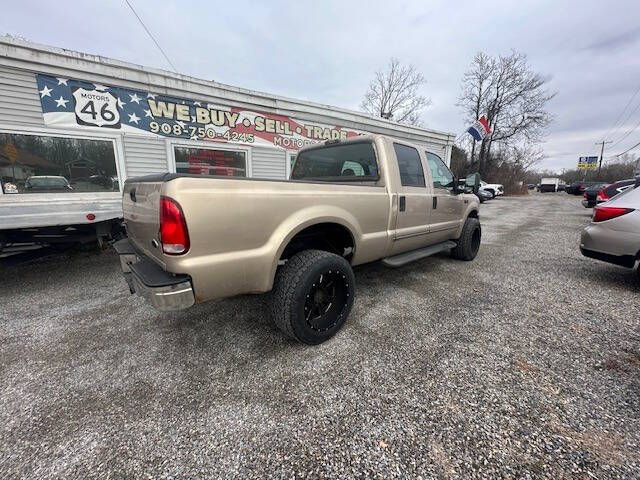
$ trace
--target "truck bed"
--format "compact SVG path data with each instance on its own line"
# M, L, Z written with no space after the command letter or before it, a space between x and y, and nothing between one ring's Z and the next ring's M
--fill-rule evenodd
M338 183L254 179L227 177L205 177L197 175L167 173L129 179L125 184L123 195L123 211L129 236L136 248L167 271L175 274L190 273L197 302L229 296L230 292L258 293L270 290L279 258L289 239L308 226L321 222L341 224L353 235L355 244L362 246L361 251L356 248L351 264L365 263L382 257L387 250L390 240L390 216L392 197L383 184L363 181ZM161 196L166 196L178 202L184 214L191 243L188 253L173 256L164 254L159 246L159 206Z

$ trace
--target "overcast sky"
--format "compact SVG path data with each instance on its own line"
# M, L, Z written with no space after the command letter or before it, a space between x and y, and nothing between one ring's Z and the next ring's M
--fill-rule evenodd
M516 49L527 54L534 69L549 78L549 88L558 94L548 107L555 119L543 146L547 157L542 166L556 169L575 166L578 156L600 153L594 143L603 139L616 140L633 130L624 140L608 148L604 158L640 142L640 111L640 92L622 117L632 113L622 127L609 131L640 84L640 1L518 1L466 2L436 1L396 2L348 1L246 2L129 0L181 73L248 88L357 110L374 71L385 66L391 56L415 65L428 80L422 92L434 102L422 115L427 127L459 133L465 128L461 112L455 104L460 91L460 79L475 53L480 50L495 55ZM54 2L23 0L4 3L0 20L0 33L19 35L31 41L160 68L170 67L122 0Z

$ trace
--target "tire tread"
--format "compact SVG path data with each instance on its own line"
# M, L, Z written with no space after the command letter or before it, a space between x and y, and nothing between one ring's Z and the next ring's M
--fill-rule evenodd
M456 259L468 261L473 260L475 256L471 250L472 237L476 228L480 228L480 221L476 218L468 217L465 222L461 235L456 241L457 245L451 251L451 256Z
M271 317L278 328L287 336L298 340L295 334L292 326L291 309L297 287L300 283L304 274L310 266L324 258L341 257L330 252L319 250L305 250L293 256L282 266L277 270L271 297Z

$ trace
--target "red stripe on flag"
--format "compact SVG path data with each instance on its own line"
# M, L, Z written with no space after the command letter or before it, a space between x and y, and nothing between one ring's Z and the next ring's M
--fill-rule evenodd
M478 120L483 126L487 134L489 134L491 133L491 129L489 125L485 115L482 115Z

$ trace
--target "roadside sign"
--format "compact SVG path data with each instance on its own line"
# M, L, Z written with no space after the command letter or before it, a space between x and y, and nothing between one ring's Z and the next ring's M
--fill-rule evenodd
M579 157L578 165L578 169L583 170L597 170L598 157L596 156L589 156L585 157Z
M18 154L18 152L16 148L13 144L10 143L6 145L5 146L3 150L4 155L6 156L11 164L14 164L17 158Z

